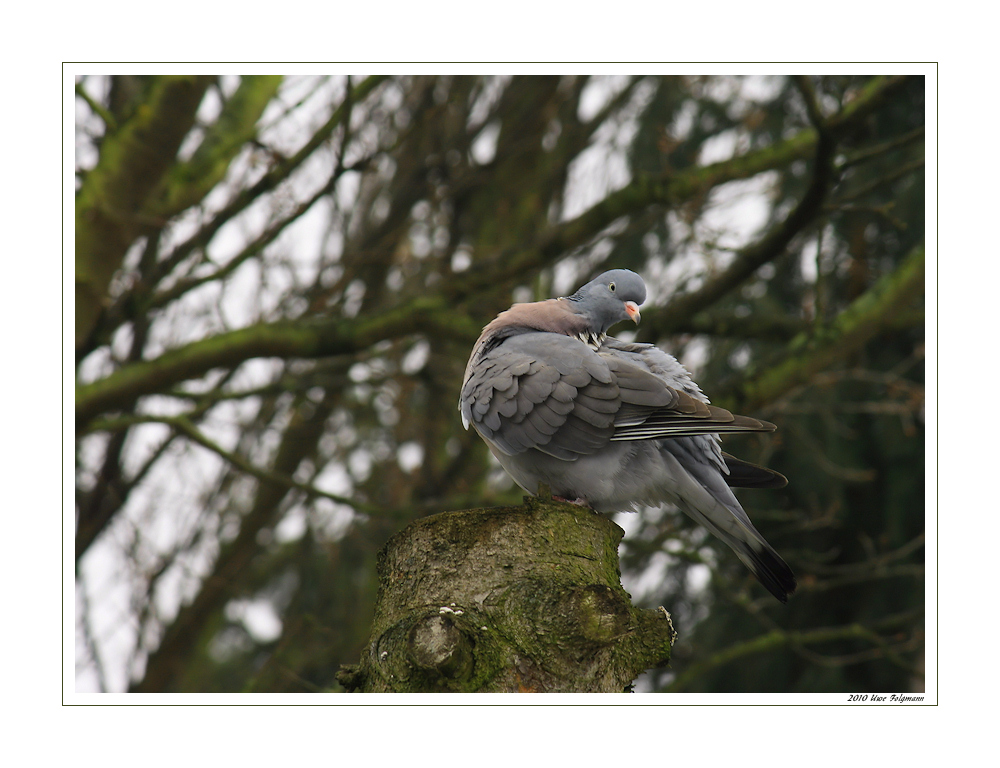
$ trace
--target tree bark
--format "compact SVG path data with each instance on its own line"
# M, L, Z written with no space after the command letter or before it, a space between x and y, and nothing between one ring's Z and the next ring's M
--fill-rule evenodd
M644 669L667 664L675 634L667 612L635 608L621 585L617 549L624 532L609 519L590 510L549 499L525 498L524 506L450 511L419 520L391 538L378 556L379 589L370 643L359 665L344 666L337 678L348 691L378 692L623 692Z
M144 206L168 172L184 139L194 124L199 105L213 77L180 75L160 78L152 86L149 98L125 125L104 139L98 164L87 173L76 196L75 227L76 257L76 348L79 353L92 332L107 301L108 288L114 274L121 266L127 250L151 222L149 217L141 215Z

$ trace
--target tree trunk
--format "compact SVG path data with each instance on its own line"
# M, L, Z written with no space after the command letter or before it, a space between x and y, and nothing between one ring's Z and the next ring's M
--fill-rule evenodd
M344 666L337 678L351 692L623 692L643 670L668 663L674 634L667 612L636 609L620 583L617 548L624 532L607 518L588 509L546 499L526 498L524 506L444 512L415 522L390 539L379 555L378 570L380 584L369 646L359 665Z

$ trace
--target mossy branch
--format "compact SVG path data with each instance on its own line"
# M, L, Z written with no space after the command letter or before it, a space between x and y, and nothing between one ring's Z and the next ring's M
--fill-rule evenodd
M795 160L820 156L828 165L827 147L819 145L821 133L810 127L779 143L705 166L670 172L659 176L638 175L625 187L611 194L575 218L549 228L527 247L507 249L492 260L489 267L470 275L454 288L454 295L466 295L533 271L565 253L586 243L619 218L641 211L652 205L675 207L729 181L750 178L765 171L786 167ZM839 112L827 118L823 124L824 141L832 142L884 103L888 95L905 81L906 77L875 77ZM796 216L811 214L812 198L807 198L806 204ZM773 249L777 243L761 243L761 249Z
M155 201L148 206L147 213L152 217L167 219L201 201L223 178L233 159L245 144L256 135L258 119L279 88L284 77L280 76L243 76L237 89L227 101L218 117L206 130L203 140L188 161L174 165L166 177Z
M233 367L249 359L261 357L294 358L312 358L356 353L384 340L401 338L416 333L455 338L471 345L480 332L479 326L472 321L453 313L440 297L421 297L376 316L303 322L287 322L260 324L213 336L164 353L157 358L127 365L104 378L91 383L78 385L76 392L76 421L78 430L102 413L115 410L119 404L139 396L166 391L179 382L202 375L213 369Z
M120 266L128 248L141 231L143 224L142 209L174 161L178 149L194 122L196 111L212 78L200 76L165 76L157 79L151 89L148 100L136 110L127 122L105 138L97 165L87 173L76 196L75 212L76 278L76 345L79 349L90 335L104 305L107 289L113 275Z
M75 92L102 121L105 125L105 133L108 134L114 133L117 129L117 121L114 116L102 105L90 96L84 87L82 82L75 83Z
M732 400L723 406L752 410L775 400L788 391L807 382L812 376L832 365L835 361L853 353L886 329L896 327L895 317L908 309L910 304L922 294L924 287L925 251L922 243L913 249L894 271L884 276L849 306L827 328L801 333L789 343L787 355L783 361L746 381Z

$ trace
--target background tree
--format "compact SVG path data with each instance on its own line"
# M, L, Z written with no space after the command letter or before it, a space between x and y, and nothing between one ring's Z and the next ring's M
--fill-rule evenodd
M742 494L757 525L799 575L800 589L785 608L758 589L729 552L676 512L621 515L625 585L641 605L667 605L679 633L671 667L642 677L642 690L809 691L923 689L923 84L922 77L276 77L114 76L77 81L76 336L78 685L81 690L292 691L335 689L339 664L356 661L369 634L378 548L409 521L440 510L519 502L521 495L459 420L456 404L466 358L483 324L515 301L564 294L604 268L627 267L642 273L651 294L636 338L657 342L691 367L715 404L777 422L776 436L726 441L732 453L773 466L792 479L787 489Z

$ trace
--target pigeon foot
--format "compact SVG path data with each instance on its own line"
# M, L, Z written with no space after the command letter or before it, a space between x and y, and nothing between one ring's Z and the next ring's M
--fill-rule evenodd
M553 500L559 501L571 504L588 508L592 508L588 501L586 499L580 498L571 499L559 496L553 495Z

